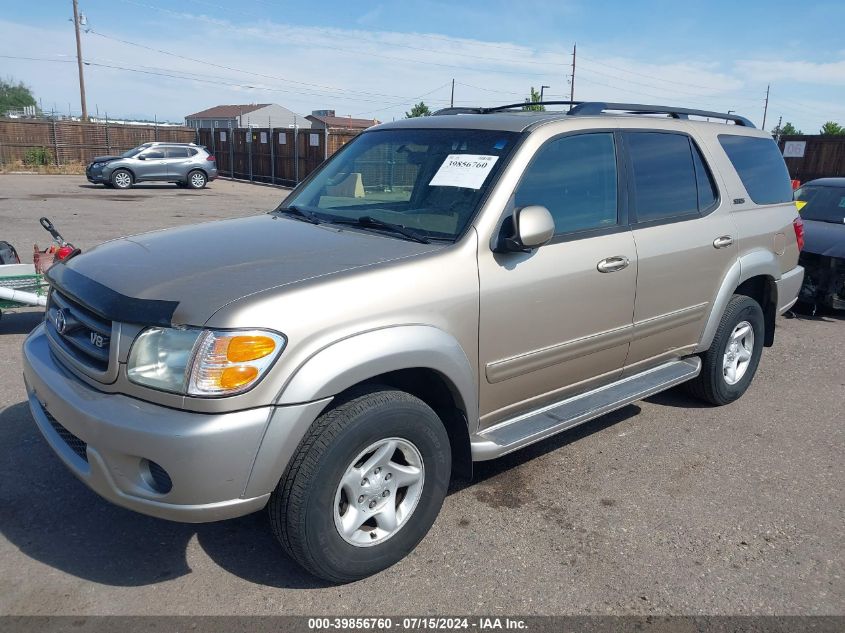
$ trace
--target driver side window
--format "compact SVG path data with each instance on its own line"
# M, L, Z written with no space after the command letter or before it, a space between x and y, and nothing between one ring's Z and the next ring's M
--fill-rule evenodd
M614 135L609 132L565 136L548 141L534 156L514 194L515 206L541 205L546 207L554 218L556 235L614 226L618 221L617 173Z
M144 158L148 160L151 159L163 159L165 156L164 151L160 150L151 149L143 153Z

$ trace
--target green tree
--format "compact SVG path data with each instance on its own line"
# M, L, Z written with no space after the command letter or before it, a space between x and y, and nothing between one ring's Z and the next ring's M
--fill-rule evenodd
M541 96L539 92L532 86L530 90L530 98L525 98L525 103L529 105L522 106L523 111L545 111L545 107L541 105L530 105L531 104L536 104L541 101Z
M5 80L0 79L0 114L4 113L9 110L13 110L22 109L23 107L36 105L36 101L29 87L21 82L15 83L11 77Z
M413 106L410 112L406 112L406 118L414 118L426 116L430 116L432 113L429 107L422 101L417 104Z
M822 127L820 131L821 134L827 136L832 136L845 135L845 129L841 125L837 123L832 121L827 121Z
M801 135L804 133L795 127L791 122L786 122L779 131L779 135L783 136L792 135Z

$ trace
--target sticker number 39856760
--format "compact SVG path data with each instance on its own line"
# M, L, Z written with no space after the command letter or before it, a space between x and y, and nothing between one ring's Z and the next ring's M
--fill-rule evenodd
M499 157L497 156L466 154L450 154L446 158L430 182L429 186L440 186L479 189L483 184Z

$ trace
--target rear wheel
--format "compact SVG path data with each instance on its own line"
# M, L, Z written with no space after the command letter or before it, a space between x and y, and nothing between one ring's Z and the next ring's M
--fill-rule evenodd
M427 533L437 516L447 491L451 469L451 452L445 427L432 409L412 395L383 386L354 394L318 418L300 445L288 469L271 498L269 509L273 531L291 557L313 574L332 582L348 582L374 574L394 564L411 552Z
M132 187L134 180L131 172L125 169L118 169L111 175L111 182L114 187L120 189L128 189Z
M742 396L750 384L757 369L761 357L764 337L764 317L761 307L755 300L743 295L734 295L728 304L710 347L702 356L702 369L700 374L686 385L691 394L714 405L723 405L732 402Z
M198 170L196 170L189 173L187 179L187 186L193 189L201 189L205 187L207 183L207 177L205 173Z

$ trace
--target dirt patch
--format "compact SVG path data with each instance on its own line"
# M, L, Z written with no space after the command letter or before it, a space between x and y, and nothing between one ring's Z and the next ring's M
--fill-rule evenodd
M136 202L144 200L146 197L137 195L105 194L100 195L91 193L79 194L63 194L44 193L40 194L30 194L29 198L33 200L62 199L79 199L102 200L117 201L121 202L126 201L132 201Z
M475 486L474 494L479 501L493 508L505 508L514 509L522 507L531 501L534 496L524 477L518 469L513 469L480 483Z

